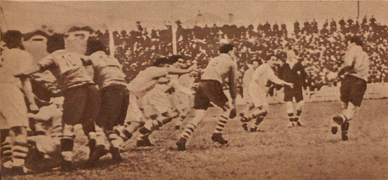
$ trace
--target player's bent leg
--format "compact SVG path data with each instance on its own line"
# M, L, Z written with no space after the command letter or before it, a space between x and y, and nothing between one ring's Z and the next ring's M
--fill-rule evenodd
M290 124L289 127L293 127L295 126L294 119L294 115L293 102L291 101L286 101L286 110L289 120Z
M229 118L234 118L236 114L236 109L232 108L234 109L228 108L230 107L226 105L223 109L224 110L222 114L218 117L218 123L214 132L211 138L214 142L217 142L221 144L226 144L229 142L223 138L222 135L223 129L224 129L226 125L229 120Z
M11 134L15 135L14 136L12 144L12 173L21 174L31 174L32 172L31 170L25 167L25 160L27 156L28 151L27 138L27 131L26 127L18 126L17 127L13 127L10 129L10 134ZM12 130L14 132L12 133L11 132Z
M196 109L195 112L195 117L188 122L185 127L182 133L181 134L179 139L176 144L178 148L178 150L186 150L186 145L187 139L191 136L198 125L202 120L206 111L205 109Z
M74 141L75 136L74 135L74 125L71 125L64 123L63 130L63 134L60 140L61 148L61 153L63 158L62 161L61 166L61 170L66 171L70 171L72 168L73 153Z
M115 161L122 161L123 158L121 157L120 152L120 148L123 143L124 143L123 139L119 136L117 132L113 130L112 130L105 132L106 136L107 136L109 141L111 145L110 150L111 155L112 153L112 160Z
M258 113L254 115L255 119L255 121L250 129L250 132L255 132L259 131L257 129L259 125L264 119L265 117L268 113L269 106L268 104L264 104L262 107L258 108L256 108L260 110L255 112Z
M12 131L8 133L8 130L7 131L7 132L0 134L3 136L0 138L5 139L2 141L1 148L1 169L2 173L5 173L10 172L10 171L12 167L12 146L13 140L11 139L15 136L13 131ZM5 130L3 130L1 131L5 132ZM11 133L13 134L9 134L9 133Z
M296 116L294 118L294 122L295 122L297 126L302 126L302 125L299 120L302 112L302 110L304 106L304 101L302 100L296 103Z
M187 116L189 112L189 109L188 108L184 108L180 113L179 117L176 121L175 126L175 130L179 130L181 128L183 121Z

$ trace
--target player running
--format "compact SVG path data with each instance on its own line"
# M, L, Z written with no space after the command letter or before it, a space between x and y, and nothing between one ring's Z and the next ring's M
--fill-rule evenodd
M248 130L248 122L255 118L255 121L248 131L252 132L256 132L258 126L264 119L268 112L269 105L266 97L268 89L266 86L268 81L270 81L276 84L288 86L292 87L293 85L292 83L288 83L284 81L279 79L275 74L272 68L281 63L278 59L276 55L270 55L266 63L259 66L255 71L252 76L253 79L249 87L248 92L254 104L255 108L249 111L247 115L241 119L243 126L244 130Z
M362 47L363 43L359 36L354 36L346 40L347 45L347 49L344 58L344 63L338 73L336 72L330 72L327 76L328 80L333 80L341 76L345 76L341 81L340 94L341 100L343 103L343 111L338 115L333 117L334 124L331 129L332 134L336 134L338 130L338 126L342 127L341 128L341 139L344 141L348 140L348 135L349 123L353 118L358 109L360 108L363 97L367 87L367 82L369 67L369 59L367 53L363 51Z
M245 104L244 109L240 112L240 116L243 117L248 111L253 109L254 107L254 105L249 94L248 90L251 82L253 78L252 76L254 72L259 66L262 63L258 60L253 60L252 62L251 60L251 64L249 67L245 72L243 78L243 97ZM246 124L245 125L243 124L244 125L243 127L245 131L248 131Z
M179 140L176 143L178 150L186 150L186 143L188 139L202 120L206 111L211 105L212 102L223 110L223 113L219 117L218 124L211 138L215 142L222 144L226 144L229 142L222 137L222 132L229 119L236 116L235 102L236 94L236 83L237 63L234 61L235 57L235 49L233 45L229 44L225 44L220 47L220 55L210 60L209 64L206 67L200 81L198 83L194 100L195 117L188 122L180 136ZM229 106L227 96L224 94L222 84L227 77L228 80L229 89L232 100L232 106Z
M165 66L168 62L168 58L158 58L152 66L147 68L139 73L133 81L128 84L128 88L130 91L130 104L127 112L127 116L125 120L125 129L119 128L120 136L126 140L130 139L135 131L140 127L144 126L143 130L147 129L150 131L155 129L167 122L162 121L171 121L171 120L160 117L156 114L167 112L168 108L162 105L155 107L155 103L151 104L143 101L150 101L145 96L149 93L159 84L168 83L167 75L172 74L183 74L188 73L196 69L196 64L187 69L181 69L170 66ZM153 112L146 112L144 117L144 115L140 108L146 111L149 111L144 108L151 108L147 105L152 105L151 107L155 108ZM164 90L162 96L152 97L152 100L156 101L160 100L158 98L165 99ZM166 100L161 101L164 104L170 104L170 102ZM144 142L148 139L144 139L145 141L138 143L143 144L151 144L148 142ZM149 131L142 131L143 134L147 134ZM160 91L154 91L155 94ZM161 88L164 86L158 86Z

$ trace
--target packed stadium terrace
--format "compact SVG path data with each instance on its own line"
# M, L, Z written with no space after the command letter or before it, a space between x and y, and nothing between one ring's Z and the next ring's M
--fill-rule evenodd
M327 83L324 77L327 71L336 71L342 63L344 52L346 45L344 41L345 38L354 34L361 36L365 43L364 47L368 54L371 60L370 69L369 83L388 82L387 72L388 42L388 29L387 25L380 25L373 16L368 21L366 17L362 19L361 24L357 21L341 19L337 22L334 20L326 20L319 30L319 24L314 20L311 22L305 21L302 27L297 20L294 24L294 30L289 34L285 24L278 25L276 23L272 25L267 22L263 25L260 23L256 29L253 25L246 26L228 25L219 26L215 24L210 27L206 26L202 27L196 26L192 28L183 28L181 22L177 21L178 28L176 33L178 54L183 55L191 60L196 60L200 68L206 67L207 61L218 54L218 47L223 40L231 41L237 47L238 59L238 65L241 73L239 83L241 81L243 73L247 68L246 64L251 60L257 59L261 60L266 58L270 54L276 54L284 60L286 57L286 52L292 49L298 56L303 58L308 75L307 84L311 89L319 88ZM148 31L138 23L138 30L127 32L124 30L120 32L114 31L115 56L123 65L123 69L127 76L128 82L135 77L139 71L144 69L151 64L157 57L170 55L173 51L172 42L172 27L168 25L166 29ZM108 32L101 32L97 32L99 38L108 44L109 37Z

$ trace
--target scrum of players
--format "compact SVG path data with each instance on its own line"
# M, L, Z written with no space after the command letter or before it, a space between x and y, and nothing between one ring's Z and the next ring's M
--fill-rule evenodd
M211 138L214 142L224 145L228 144L222 133L228 121L236 117L237 75L237 60L234 46L230 44L220 44L220 55L212 59L204 69L199 69L195 63L188 67L183 56L177 55L155 59L152 66L146 68L127 84L120 63L114 57L107 55L105 45L92 35L87 38L85 49L76 52L69 47L83 47L76 45L81 42L70 35L78 30L93 32L90 27L71 27L63 34L53 34L47 42L47 51L49 55L34 63L30 54L23 49L23 35L18 31L7 31L4 35L5 47L2 48L2 58L0 69L0 90L1 169L1 174L28 174L58 168L64 171L73 171L75 129L75 125L81 124L82 130L88 139L89 156L85 164L85 168L93 167L103 155L110 153L112 161L119 162L124 159L121 155L124 144L136 136L137 147L153 146L148 136L167 123L175 121L175 130L182 130L176 145L178 150L186 150L186 143L204 117L205 113L209 107L216 106L223 110L218 116L218 123ZM267 101L268 82L284 86L285 98L290 127L301 126L300 117L303 107L303 97L302 88L304 84L305 73L302 60L290 50L284 63L273 54L268 56L264 63L253 60L244 76L244 99L246 103L239 114L243 129L248 132L259 132L258 127L268 113L269 105ZM344 108L344 113L333 118L332 134L336 134L339 125L342 132L342 140L347 140L347 133L349 122L360 105L360 99L354 100L352 94L346 99L341 99L349 108ZM359 49L350 51L345 67L338 72L328 73L328 79L333 80L340 76L350 77L349 73L357 74L359 69L364 70L365 54L354 63L350 56L361 57ZM51 72L56 81L55 85L40 78L39 74ZM226 97L223 87L224 82L229 86L230 98ZM187 118L190 109L194 109L194 118ZM279 73L275 75L275 67ZM358 65L355 70L353 64ZM182 126L185 118L187 122Z

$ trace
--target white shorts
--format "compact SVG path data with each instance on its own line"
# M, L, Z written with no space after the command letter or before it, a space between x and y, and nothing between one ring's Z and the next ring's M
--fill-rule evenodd
M145 95L143 102L144 102L144 108L145 116L148 116L160 114L164 113L172 109L173 108L172 103L172 101L171 96L158 89L153 89Z
M175 110L176 109L181 113L188 111L189 107L189 101L190 103L189 97L190 96L181 92L174 92L172 95L172 97Z
M251 83L248 90L248 93L251 99L251 100L255 106L255 107L268 106L267 98L266 97L267 91L260 86L256 83Z
M243 98L244 102L249 104L252 103L252 100L249 93L249 86L247 87L244 86L243 89Z
M1 86L0 93L0 129L7 129L11 127L20 126L28 127L29 123L27 112L27 107L24 99L24 95L18 86L14 84L8 83L1 83L0 86Z
M130 93L130 97L129 103L125 120L125 123L136 122L144 122L145 120L143 113L140 109L139 106L139 102L141 107L142 106L140 102L142 102L132 93Z

